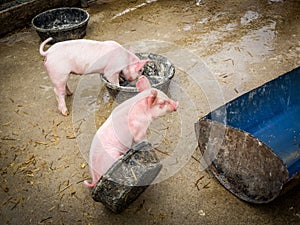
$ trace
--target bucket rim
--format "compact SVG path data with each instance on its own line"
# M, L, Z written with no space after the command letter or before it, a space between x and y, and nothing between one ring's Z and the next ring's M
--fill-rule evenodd
M44 11L35 16L31 21L32 26L38 31L41 32L50 32L54 33L66 31L73 30L82 26L83 26L89 21L90 17L89 13L87 11L77 7L59 7L61 8L56 8ZM72 26L56 30L55 30L51 28L47 28L47 29L39 27L35 25L36 20L46 14L49 13L56 11L62 11L67 9L76 10L77 10L84 13L86 16L86 18L84 20L77 24L72 24Z

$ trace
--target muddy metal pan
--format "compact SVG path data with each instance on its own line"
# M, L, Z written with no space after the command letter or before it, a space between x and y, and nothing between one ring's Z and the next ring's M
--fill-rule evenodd
M242 200L253 203L267 203L271 201L288 190L300 184L300 67L299 67L257 88L250 91L218 108L196 122L195 127L196 134L204 165L226 189Z

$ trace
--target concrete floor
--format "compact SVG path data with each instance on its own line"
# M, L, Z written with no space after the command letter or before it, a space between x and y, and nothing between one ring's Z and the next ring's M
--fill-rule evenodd
M153 184L133 203L123 213L116 215L105 208L102 204L93 201L90 190L83 186L83 180L90 177L87 161L90 140L97 128L109 114L115 105L112 101L107 101L107 93L96 75L82 76L69 76L69 86L74 92L74 96L66 98L71 114L67 117L61 116L57 109L51 83L43 65L43 60L38 51L40 40L36 33L31 27L15 32L0 39L0 91L1 95L0 140L0 166L1 178L0 201L0 224L271 224L300 224L300 186L294 189L267 205L253 205L240 200L231 194L204 170L199 167L199 154L193 127L195 121L217 107L266 82L300 65L300 1L286 1L264 0L242 1L226 0L206 1L203 5L197 6L195 1L164 0L152 1L137 0L129 1L115 0L101 5L99 1L93 3L86 9L91 15L85 39L114 40L127 47L132 47L138 52L151 52L167 56L175 65L176 73L170 88L170 95L181 103L177 114L169 115L156 121L150 129L149 140L165 153L160 155L164 163L164 171Z

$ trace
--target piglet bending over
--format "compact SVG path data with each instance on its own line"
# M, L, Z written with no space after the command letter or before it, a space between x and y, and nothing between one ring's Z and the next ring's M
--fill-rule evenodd
M122 47L121 45L114 41L106 41L102 42L91 40L86 40L84 39L59 42L50 47L47 51L43 50L45 46L53 38L49 38L40 45L40 54L45 57L44 64L51 80L54 86L54 91L56 95L59 110L63 115L67 115L68 112L65 101L65 95L73 95L67 85L68 76L71 72L76 74L80 74L103 73L107 80L113 84L118 85L119 83L119 78L120 72L126 79L131 81L137 79L137 77L141 75L144 64L148 62L148 60L140 60L136 55Z
M108 119L105 122L98 130L95 135L91 145L89 159L89 163L92 180L92 184L87 181L84 182L87 187L94 187L103 174L108 170L119 157L132 147L133 144L141 141L145 138L147 130L152 120L158 117L177 110L178 106L178 102L173 101L166 95L159 90L151 87L149 81L145 76L141 76L136 83L137 88L140 93L117 106L112 112Z

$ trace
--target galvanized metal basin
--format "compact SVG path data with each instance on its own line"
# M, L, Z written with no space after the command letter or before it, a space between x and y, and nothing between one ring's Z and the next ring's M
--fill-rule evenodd
M152 53L135 53L141 60L148 59L151 61L144 66L144 70L142 74L147 77L152 87L160 90L167 94L169 89L169 87L171 80L174 76L175 72L175 68L173 64L164 56ZM106 78L102 75L104 74L100 74L101 81L103 82L112 98L117 102L120 103L138 94L137 88L135 87L135 83L131 84L127 83L126 84L120 83L120 85L115 85L106 80Z

